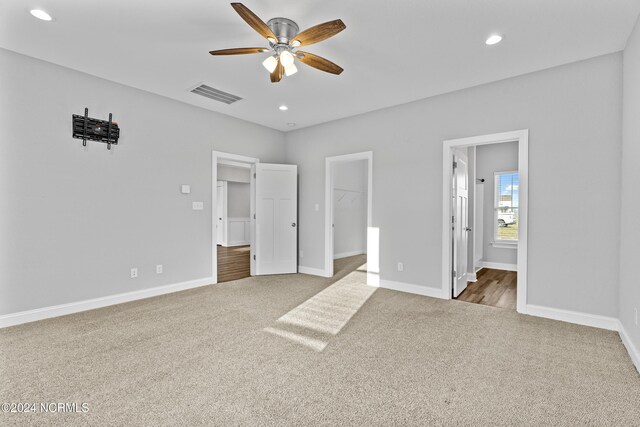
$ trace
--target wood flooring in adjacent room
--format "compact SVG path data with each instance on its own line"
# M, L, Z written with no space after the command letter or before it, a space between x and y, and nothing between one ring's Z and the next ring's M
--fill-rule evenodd
M230 281L250 277L250 246L225 247L218 245L217 247L218 283Z
M469 282L467 288L455 299L462 301L502 308L512 309L516 310L516 296L517 272L484 268L477 272L477 282Z

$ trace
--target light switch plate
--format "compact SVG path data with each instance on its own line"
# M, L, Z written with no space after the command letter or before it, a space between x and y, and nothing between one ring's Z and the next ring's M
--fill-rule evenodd
M190 185L183 185L182 184L181 189L182 194L190 194Z
M192 209L195 210L203 210L203 202L199 201L192 203Z

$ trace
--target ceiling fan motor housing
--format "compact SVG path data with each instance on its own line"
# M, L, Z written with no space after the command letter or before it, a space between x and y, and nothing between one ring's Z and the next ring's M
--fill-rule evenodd
M278 44L284 44L288 45L292 40L299 32L299 28L297 24L293 21L289 19L280 17L275 18L271 19L267 22L267 26L271 29L278 39Z

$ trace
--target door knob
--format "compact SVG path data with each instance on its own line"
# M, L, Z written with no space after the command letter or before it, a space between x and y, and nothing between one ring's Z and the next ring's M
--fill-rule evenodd
M296 223L294 221L292 224L292 227L296 227Z

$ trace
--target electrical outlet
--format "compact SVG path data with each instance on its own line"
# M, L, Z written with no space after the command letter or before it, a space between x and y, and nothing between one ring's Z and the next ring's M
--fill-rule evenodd
M136 268L131 268L130 275L131 279L139 277L138 276L138 269Z
M400 273L401 272L404 270L404 266L402 262L398 262L397 265L397 269Z
M163 265L161 264L157 265L156 266L156 273L158 274L162 274L163 272Z

